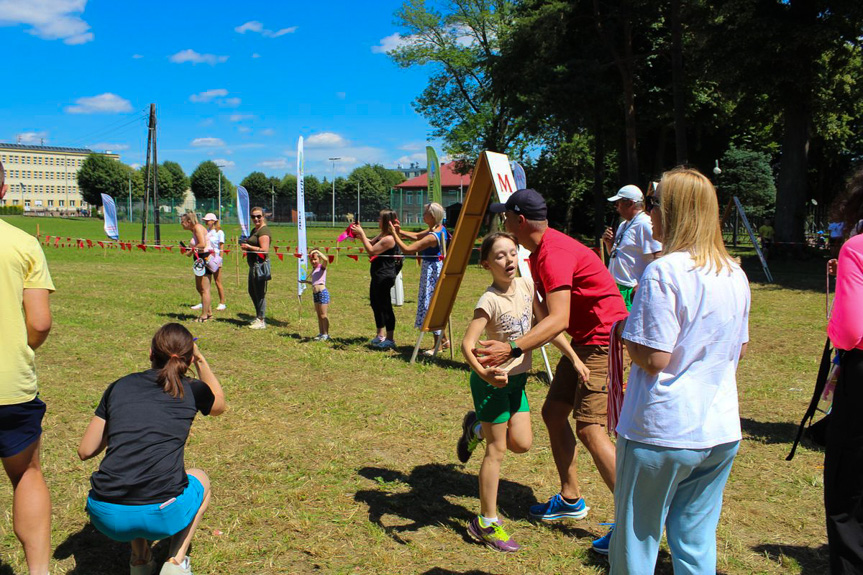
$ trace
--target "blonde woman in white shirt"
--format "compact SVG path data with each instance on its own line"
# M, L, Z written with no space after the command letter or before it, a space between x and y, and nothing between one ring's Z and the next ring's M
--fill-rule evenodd
M723 491L741 438L735 370L747 347L750 294L748 280L739 265L726 251L721 234L716 193L708 178L695 170L679 168L665 173L655 195L647 197L646 206L652 220L654 237L664 244L663 255L645 269L622 335L633 364L618 425L615 501L615 526L610 543L611 574L653 572L661 539L665 528L675 573L716 573L716 528L721 513Z

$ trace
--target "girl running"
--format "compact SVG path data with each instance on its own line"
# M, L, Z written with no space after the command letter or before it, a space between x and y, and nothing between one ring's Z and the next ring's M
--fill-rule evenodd
M331 339L328 333L329 328L328 307L330 300L330 296L326 286L326 282L328 259L323 253L316 249L309 252L309 260L313 268L310 279L302 281L312 285L313 293L313 299L318 320L319 330L319 334L312 339L316 341L328 341Z
M462 423L462 435L457 444L457 456L462 463L466 463L479 442L486 438L486 449L479 474L479 485L481 514L470 521L467 532L475 539L497 551L516 552L520 547L505 531L497 513L497 494L501 462L507 449L517 454L528 451L532 443L532 433L525 385L531 365L531 354L514 346L514 342L531 328L534 287L530 279L517 276L518 247L516 237L506 232L494 232L483 240L480 252L480 265L491 273L493 282L476 304L473 318L466 331L462 344L462 352L472 369L470 384L475 410L467 412ZM498 367L484 368L473 353L484 329L487 335L486 339L508 342L513 346L512 359ZM561 334L552 341L572 362L580 362L565 338Z

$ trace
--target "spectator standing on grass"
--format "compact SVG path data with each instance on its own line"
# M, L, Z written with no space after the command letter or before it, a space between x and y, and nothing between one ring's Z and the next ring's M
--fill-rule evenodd
M839 380L836 387L827 434L824 470L824 495L831 574L863 574L863 416L863 313L863 235L858 234L845 242L839 253L834 304L828 327L828 334L834 347L841 351ZM863 168L851 178L844 208L845 229L851 231L863 217Z
M123 377L107 387L77 450L81 460L87 460L108 449L92 478L86 509L94 526L111 539L131 543L130 575L150 575L156 568L150 547L152 541L170 538L169 558L160 571L160 575L191 575L188 551L193 535L210 501L210 482L206 473L199 469L185 469L184 450L194 418L199 411L205 415L219 416L225 409L224 394L219 382L195 343L191 333L181 324L170 323L161 327L153 337L150 349L151 369ZM187 370L194 365L199 379L186 378Z
M49 574L51 511L50 495L42 472L40 458L42 422L47 407L39 397L33 352L46 341L52 324L49 297L54 288L44 254L36 238L0 219L0 331L3 335L0 347L0 456L5 471L13 486L12 522L15 534L23 546L30 575L45 575ZM4 166L0 162L0 200L6 193Z
M639 279L646 266L658 256L662 249L662 244L653 238L651 218L644 212L644 199L642 191L636 185L625 185L613 196L607 200L613 202L616 210L623 220L614 233L610 227L606 229L602 239L609 256L609 270L617 285L626 304L627 310L631 309L632 299L638 286Z
M213 257L208 243L206 227L200 224L194 212L186 212L181 218L181 227L193 233L190 243L191 248L186 252L188 256L194 258L196 264L202 271L201 275L195 274L196 288L201 298L201 314L195 321L201 323L208 321L212 318L210 282L213 272L207 265L208 260Z
M222 271L223 263L222 252L225 241L225 234L221 227L217 216L213 213L207 213L203 219L207 228L207 239L211 250L216 258L217 268L213 274L212 279L216 286L220 302L216 308L217 311L222 311L226 309L226 303L225 294L222 282ZM193 306L193 309L199 309L198 306Z
M532 189L522 189L512 194L505 204L493 204L488 208L493 212L505 212L505 227L531 252L530 265L536 290L543 300L534 307L538 322L525 335L507 343L488 340L480 342L475 354L483 368L500 365L512 357L548 343L565 330L572 338L571 345L580 360L580 366L563 357L559 362L542 410L561 484L560 491L546 503L532 506L528 512L534 519L551 520L585 518L589 509L581 495L577 478L576 437L584 443L608 488L613 492L615 477L615 448L607 433L607 396L606 381L610 332L613 324L627 316L625 304L612 277L596 253L574 239L548 226L546 205L542 196ZM576 436L569 422L570 413L576 420Z
M392 304L390 291L402 266L401 252L395 241L394 233L390 231L390 224L397 222L397 214L391 210L381 210L378 219L379 233L372 239L368 238L365 231L359 223L351 223L350 230L362 243L370 258L370 277L369 296L377 331L376 335L369 343L374 349L395 349L394 334L396 320Z
M663 256L646 267L622 336L633 362L618 425L614 531L611 537L609 558L612 575L653 573L664 527L675 573L716 573L716 529L721 512L723 491L741 438L735 370L747 347L750 292L746 275L725 249L719 223L716 191L708 179L698 171L679 168L664 174L655 195L646 198L655 236L664 244Z
M249 210L253 225L253 230L248 238L239 245L244 252L249 266L248 283L248 292L253 303L256 316L248 328L258 330L266 328L266 296L268 284L270 278L261 274L261 269L269 270L269 250L271 242L271 234L267 225L263 209L259 207L255 207Z
M433 202L425 205L423 212L423 220L429 229L416 233L401 230L399 226L391 223L390 231L399 247L404 254L418 254L421 263L415 328L422 329L443 265L443 250L448 237L448 233L442 222L445 214L444 209L440 204ZM438 348L438 339L443 338L439 349L448 349L450 344L442 330L433 331L434 337L434 346ZM414 242L410 245L403 243L402 238L409 239ZM433 355L434 349L423 352L428 356Z
M765 257L768 257L769 253L772 249L775 232L772 220L768 218L765 221L763 225L758 228L758 233L762 252Z

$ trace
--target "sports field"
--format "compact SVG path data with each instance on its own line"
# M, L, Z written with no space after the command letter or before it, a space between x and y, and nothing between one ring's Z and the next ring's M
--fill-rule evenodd
M409 261L404 265L405 305L397 309L396 351L374 351L365 346L375 329L368 301L368 261L363 255L355 262L343 251L328 273L332 343L311 342L318 329L310 295L297 302L295 258L274 261L268 297L268 328L262 332L246 329L254 310L246 292L246 263L226 256L225 279L228 309L204 325L192 324L196 294L189 260L174 252L69 247L66 237L102 240L101 222L11 217L4 219L28 231L60 237L65 247L44 247L57 290L51 299L55 327L36 357L43 400L48 404L42 461L53 500L54 573L93 575L128 573L128 547L108 540L89 525L84 509L90 475L99 461L79 462L77 444L105 387L124 374L148 368L148 341L159 325L176 320L188 326L224 387L230 409L221 418L197 418L186 452L186 467L202 467L211 477L214 496L191 548L195 574L385 573L464 574L605 573L608 564L588 550L591 539L606 533L601 523L613 520L612 500L585 450L578 451L581 486L591 512L584 521L537 525L527 521L527 506L555 494L558 485L548 441L539 413L546 387L538 354L528 386L535 440L530 453L504 458L499 504L510 533L525 549L514 555L498 554L470 541L464 528L478 509L477 478L481 452L462 467L454 456L461 418L471 404L467 371L460 355L409 365L408 360L418 333L413 327L419 268ZM792 463L784 460L811 392L825 335L825 297L822 259L772 265L776 284L764 284L760 266L746 259L753 292L749 350L738 374L744 438L725 493L725 503L718 533L720 573L823 573L827 571L822 496L822 454L804 445ZM11 526L11 486L0 487L0 575L25 572L23 554ZM476 300L489 281L486 271L471 265L452 313L454 339L459 342ZM308 246L331 246L341 229L312 229ZM296 229L275 226L275 239L295 249ZM162 229L164 242L188 238L178 224ZM140 224L120 225L123 239L140 239ZM672 573L665 546L656 572ZM163 559L168 548L159 544L156 559ZM238 235L238 228L227 227L227 236ZM553 365L559 355L550 347Z

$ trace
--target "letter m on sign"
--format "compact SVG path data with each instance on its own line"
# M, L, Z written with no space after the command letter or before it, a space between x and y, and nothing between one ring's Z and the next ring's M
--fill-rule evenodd
M497 176L499 185L498 187L501 195L506 194L506 198L507 196L515 191L513 182L507 174L497 173Z

